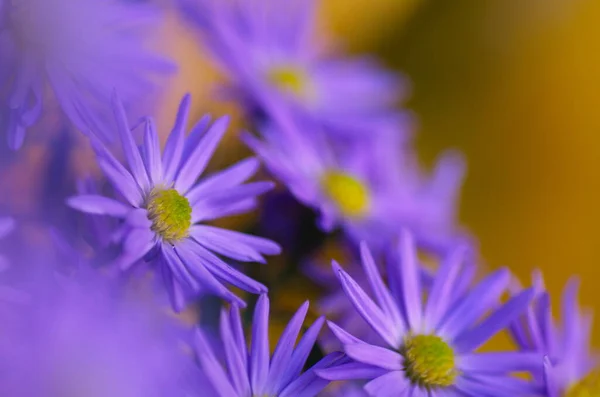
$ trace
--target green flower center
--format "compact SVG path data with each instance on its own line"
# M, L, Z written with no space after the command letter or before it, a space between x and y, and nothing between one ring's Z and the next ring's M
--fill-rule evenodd
M310 88L309 79L305 71L297 67L291 66L278 66L270 69L267 74L267 80L274 86L283 91L291 94L297 97L303 97L309 94Z
M404 365L406 374L412 383L428 389L451 386L455 382L458 372L455 366L455 354L452 348L441 338L435 335L415 335L407 338L401 352L405 360Z
M564 397L600 397L600 372L596 371L588 375L580 381L572 386L564 393Z
M158 189L154 188L150 194L147 206L148 217L152 222L152 230L159 234L165 241L175 241L180 240L188 236L189 231L191 224L191 219L192 209L187 198L181 195L174 189Z
M325 194L339 209L344 215L352 217L359 217L365 215L369 208L371 199L368 188L358 179L351 175L337 171L326 172L322 177L321 185Z

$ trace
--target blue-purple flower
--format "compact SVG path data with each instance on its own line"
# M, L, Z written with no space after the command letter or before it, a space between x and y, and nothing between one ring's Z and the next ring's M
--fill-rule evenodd
M432 176L425 176L420 169L413 153L397 136L382 137L362 145L336 145L322 136L302 134L308 126L296 120L280 118L278 125L270 124L261 130L262 140L246 133L244 140L257 154L276 178L282 182L299 201L318 211L320 215L319 224L324 231L331 231L340 225L355 241L366 240L374 247L395 237L401 228L407 228L415 235L420 245L442 251L446 249L462 237L456 225L456 203L464 173L464 163L462 157L454 153L445 154L437 165Z
M540 370L543 361L542 354L529 352L476 352L489 338L507 326L526 309L533 296L533 290L526 290L499 306L499 300L509 281L509 273L505 270L496 271L471 288L461 280L463 249L459 248L443 261L425 300L423 300L423 285L419 276L419 265L413 240L408 233L402 233L399 245L399 262L387 262L387 288L366 245L362 243L361 250L364 273L373 293L373 300L335 261L333 267L347 296L357 311L384 341L382 345L370 344L358 339L331 322L330 327L343 344L344 351L353 361L334 367L316 371L319 375L331 380L366 379L365 390L372 396L382 397L389 396L478 396L501 397L525 396L537 391L535 385L512 376L512 372Z
M329 382L317 376L315 370L328 367L340 359L340 355L335 353L325 357L311 368L303 372L303 369L324 322L323 316L316 320L307 330L295 346L298 337L308 310L308 302L303 303L287 325L271 357L269 346L269 299L263 293L259 298L254 312L250 350L248 349L239 309L235 304L228 310L223 309L221 313L220 330L221 342L215 344L207 331L199 329L196 335L196 347L198 359L203 370L215 390L212 395L219 397L252 397L256 396L275 397L311 397L317 395Z
M173 317L155 305L152 299L146 299L123 289L121 284L107 281L99 274L88 274L87 277L45 279L42 283L34 283L30 291L32 299L16 313L1 311L0 366L0 396L91 397L186 397L203 396L204 380L189 351L191 330L185 328Z
M186 96L181 103L174 128L167 141L162 157L156 130L150 118L145 124L144 143L140 148L136 145L123 108L116 96L113 102L119 135L128 168L119 162L110 151L99 142L95 141L98 164L122 198L118 200L94 194L82 195L70 198L69 205L87 213L113 216L124 220L117 237L123 242L123 252L116 262L125 270L143 257L154 263L162 274L174 307L180 311L188 299L202 292L208 292L243 305L243 301L225 287L223 281L253 293L266 292L265 287L224 262L219 256L246 262L264 262L263 254L279 254L279 247L269 240L204 224L208 221L230 215L244 213L256 207L257 196L273 187L271 182L244 183L256 172L259 164L255 158L246 159L197 183L226 130L229 118L223 117L209 126L209 117L205 116L193 128L189 136L185 138L184 131L189 111L190 97Z
M384 70L371 58L348 59L332 51L328 51L314 40L315 0L292 0L288 1L266 0L236 0L232 1L210 0L179 0L184 14L201 30L205 42L218 62L233 81L230 91L253 111L268 115L272 112L283 108L297 116L328 127L327 132L356 137L369 137L402 122L403 116L399 116L393 108L405 91L406 84L393 74Z
M510 327L511 334L514 340L522 351L539 353L545 355L546 359L543 371L538 371L534 374L535 380L546 386L545 396L552 397L570 397L593 396L600 392L600 379L598 371L600 367L599 357L594 353L591 347L592 321L592 314L588 312L582 312L577 301L579 282L575 277L569 280L563 293L561 305L562 317L562 323L557 325L553 319L549 295L544 289L544 285L541 273L535 272L533 278L534 286L538 293L534 302L523 316Z
M129 105L144 100L154 85L152 81L155 74L163 74L173 69L172 65L160 56L146 48L148 36L157 27L155 11L143 4L129 4L116 0L0 0L0 7L0 97L0 124L7 133L9 146L16 149L22 146L26 130L39 120L44 110L52 108L55 101L74 125L85 133L91 132L102 137L110 137L108 103L113 89L117 89ZM49 91L53 101L47 101Z

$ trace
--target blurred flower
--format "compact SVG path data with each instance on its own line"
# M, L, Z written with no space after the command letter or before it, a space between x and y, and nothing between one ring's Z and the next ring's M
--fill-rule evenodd
M179 0L184 15L200 28L207 45L217 60L233 81L229 90L252 111L258 111L267 115L282 107L298 116L328 127L326 131L343 135L367 137L402 121L403 117L397 114L393 108L405 91L406 83L392 73L382 70L375 60L369 58L349 59L326 50L313 40L315 16L315 0L294 0L282 2L275 0L235 0L231 1L211 0Z
M419 277L419 266L414 242L408 233L402 233L399 248L400 263L388 262L387 271L389 290L385 285L366 245L361 246L365 274L376 300L371 299L357 283L334 262L333 267L348 298L360 314L384 341L384 345L376 345L361 341L331 322L330 327L343 344L345 353L355 361L327 369L317 370L318 375L331 380L366 379L371 381L365 385L365 390L372 396L402 396L429 395L429 390L448 396L465 395L511 397L536 392L534 385L511 376L511 372L535 370L542 365L542 355L530 352L505 352L475 353L479 347L523 312L533 297L533 290L526 290L497 308L497 304L509 280L509 273L505 270L497 271L466 292L461 286L460 280L464 251L460 247L439 269L425 303L421 303L423 286ZM489 310L494 310L488 317L481 319Z
M247 212L256 206L256 196L272 188L270 181L242 184L256 172L259 163L254 159L247 159L196 184L226 130L228 118L220 118L209 128L209 117L205 117L197 123L188 137L183 136L189 112L190 97L186 96L182 101L174 128L168 139L162 159L156 130L150 118L145 125L144 145L140 149L136 146L123 107L115 96L113 103L121 141L129 171L100 142L95 141L99 165L116 190L123 195L125 202L94 194L80 195L69 199L69 204L74 208L91 214L108 215L123 219L124 223L120 230L124 253L115 261L125 270L143 257L158 264L175 309L181 310L189 297L202 291L213 293L223 298L244 305L243 301L225 287L221 282L226 282L253 293L265 292L267 288L227 264L215 254L241 261L265 262L262 254L279 254L279 247L269 240L237 232L201 224L224 216Z
M431 178L423 175L411 150L402 143L399 136L386 136L364 145L342 145L327 141L324 137L304 134L304 124L288 119L281 119L278 125L270 124L261 130L264 141L247 134L243 139L260 157L275 177L283 183L299 201L320 212L319 226L328 232L339 226L357 241L366 240L375 248L395 237L401 228L407 228L414 233L420 245L437 250L443 250L454 244L457 238L462 238L457 230L455 217L458 194L464 174L464 162L461 156L454 153L445 154L437 165Z
M269 347L269 301L267 295L261 294L255 308L252 329L251 351L249 353L245 340L240 313L237 305L232 305L229 311L222 310L220 328L222 347L212 346L210 335L199 329L196 335L197 356L203 370L216 391L216 396L227 397L277 396L282 397L311 397L317 395L329 382L315 375L314 370L333 364L341 356L336 353L325 357L310 369L302 373L303 368L324 322L323 316L313 323L294 348L297 339L308 309L308 302L304 303L295 314L283 332L271 359ZM225 356L225 369L221 364L220 356ZM224 350L224 354L216 353Z
M174 318L157 309L152 303L131 295L117 284L107 282L98 274L90 274L86 277L45 279L42 285L36 284L31 293L34 298L15 315L2 313L2 341L0 345L0 394L4 396L91 397L178 397L201 396L203 377L194 364L193 357L185 348L191 330L185 330Z
M2 66L0 73L0 119L7 131L9 146L15 150L22 145L26 130L37 122L46 106L46 88L50 87L52 95L68 118L85 133L92 132L102 137L110 137L105 104L109 102L111 90L117 88L129 104L143 100L153 86L152 75L170 72L174 67L163 58L144 48L145 41L156 26L156 16L149 6L128 4L117 0L2 0L0 4L0 62Z
M563 293L562 300L562 308L563 320L560 326L553 321L549 294L544 289L544 285L541 273L535 272L533 278L534 286L538 292L537 297L524 315L510 327L511 335L521 350L529 352L537 352L546 356L543 374L541 369L534 374L537 381L547 385L546 395L550 397L572 397L591 396L600 392L599 362L591 347L592 314L588 312L582 314L577 302L578 280L573 277L568 283Z
M0 301L17 302L24 302L27 298L23 293L23 292L10 286L11 285L0 284ZM7 217L0 217L0 239L2 239L8 235L13 230L15 226L15 222L13 218ZM9 260L0 254L0 274L8 269L9 265Z

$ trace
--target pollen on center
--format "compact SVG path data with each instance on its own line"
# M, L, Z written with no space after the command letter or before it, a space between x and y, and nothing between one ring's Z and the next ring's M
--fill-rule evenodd
M187 198L174 189L159 189L155 188L149 195L147 206L148 217L152 222L152 230L161 236L165 241L176 241L188 237L191 224L191 219L192 209Z
M366 214L370 206L371 197L367 186L357 178L349 174L338 171L328 171L322 177L321 182L321 186L325 194L339 209L344 215L352 217L360 217Z
M412 383L428 389L453 386L458 374L455 364L455 354L451 346L437 335L415 335L407 338L401 352L405 359L404 364L406 374Z

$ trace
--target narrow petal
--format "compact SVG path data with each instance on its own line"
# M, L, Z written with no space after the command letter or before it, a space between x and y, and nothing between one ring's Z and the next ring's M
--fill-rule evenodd
M311 368L294 380L281 391L278 395L278 397L313 397L319 394L330 382L330 381L316 375L316 371L320 369L329 367L343 360L343 353L335 352L324 357Z
M201 330L198 330L195 335L195 345L198 359L202 368L207 378L218 394L219 397L227 397L238 396L235 390L229 382L228 377L216 356L207 338Z
M304 334L298 343L298 344L292 355L282 379L282 383L285 384L289 383L300 375L302 369L305 365L309 355L314 346L321 329L325 321L325 317L319 317L308 329Z
M108 215L123 218L133 209L124 204L115 200L99 195L79 195L67 199L67 204L74 209L91 214L102 215Z
M370 251L364 241L360 243L360 250L363 267L372 290L379 305L387 316L393 322L395 329L402 330L404 327L404 323L398 307L391 294L385 285L378 270Z
M344 290L346 295L353 305L355 309L364 319L386 342L390 347L399 348L401 340L399 330L395 330L393 325L381 310L355 281L345 272L341 268L334 260L332 263L333 269Z
M217 278L244 290L253 293L259 293L266 292L267 288L262 284L258 282L236 269L229 265L206 249L194 242L190 241L183 244L191 252L195 253L206 269Z
M125 237L123 244L123 251L120 257L116 259L116 263L122 270L126 270L146 255L156 244L154 240L154 234L151 230L139 228L135 228L128 232Z
M255 308L252 329L252 336L250 360L250 374L252 389L255 395L263 395L269 371L269 337L268 333L269 313L269 301L266 295L262 294L259 298Z
M342 344L364 343L363 341L355 337L331 321L327 321L328 326L335 336L339 339Z
M361 344L354 344L344 345L344 350L348 356L357 361L367 364L380 367L384 369L392 371L401 370L403 367L403 362L402 357L398 352L385 348L373 345L363 343Z
M249 158L239 162L228 168L214 174L203 180L196 186L190 190L186 196L192 205L205 194L210 193L211 191L231 188L245 182L257 172L259 165L259 161L255 158Z
M225 353L226 362L229 369L230 378L238 396L243 396L250 395L251 392L246 365L246 361L244 357L246 353L245 349L240 351L233 332L233 328L230 319L230 312L222 308L220 319L220 332Z
M471 330L463 333L455 340L454 344L459 352L467 352L475 350L479 347L495 334L506 327L526 310L535 293L534 289L529 289L512 298Z
M407 318L408 324L411 329L420 329L422 322L422 296L420 287L421 283L418 260L417 259L416 247L412 236L409 232L405 230L401 232L398 250L401 263L399 264L401 275L400 285L402 286L404 308Z
M132 206L137 207L141 206L143 199L142 192L130 173L124 169L121 164L117 163L118 166L102 158L98 158L98 165L112 185Z
M273 354L271 361L271 369L268 378L266 392L269 395L275 395L280 391L279 383L282 378L293 351L294 347L308 310L310 302L306 301L296 312L284 330L278 342Z
M229 121L229 117L224 117L217 120L210 129L209 129L182 166L177 175L175 182L175 188L179 191L187 193L190 188L202 173L209 161L226 131Z
M153 184L156 185L162 183L163 172L159 140L158 135L154 121L152 118L147 118L145 125L144 143L145 153L145 161L147 172Z
M132 174L142 190L145 190L151 185L139 150L133 138L122 103L115 92L112 97L112 102L113 110L117 124L117 128L120 137L124 155L129 165Z
M375 397L390 397L409 396L406 392L410 385L409 381L405 376L403 371L392 371L373 380L366 384L364 388L369 395Z
M270 240L238 232L211 226L201 225L196 225L190 229L190 235L200 244L207 248L224 256L241 261L250 262L257 262L264 263L265 261L261 254L276 255L281 252L279 245Z
M452 303L452 294L456 293L454 288L458 277L461 272L461 263L464 258L465 251L465 247L460 247L448 255L442 264L435 277L427 302L424 316L424 320L426 327L426 331L432 332L437 326Z
M187 93L183 98L180 104L176 118L175 124L167 140L163 155L164 177L165 180L170 181L174 180L180 165L182 156L184 150L185 130L188 120L190 108L191 96Z
M482 353L473 353L460 355L457 367L462 373L478 373L494 375L505 375L513 372L526 371L540 371L543 366L543 354L532 352L484 352Z
M438 332L448 339L452 339L469 327L480 317L497 303L509 282L510 274L507 269L502 269L495 272L484 279L461 300L456 305L453 309L442 322Z
M319 369L315 371L317 375L325 379L333 381L354 380L368 380L376 378L388 372L388 371L379 367L369 365L359 362L351 362L340 365L332 366L331 368Z

